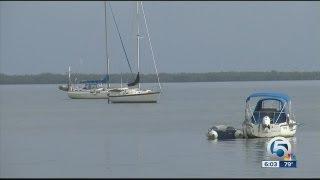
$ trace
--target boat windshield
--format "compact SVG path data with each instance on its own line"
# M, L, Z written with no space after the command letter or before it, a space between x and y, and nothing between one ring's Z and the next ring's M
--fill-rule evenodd
M269 99L260 99L257 103L255 109L251 118L253 123L259 124L262 123L262 119L266 116L270 117L271 123L281 123L286 122L286 117L285 104L281 101L277 99L273 99L267 98Z
M267 110L272 111L281 111L282 107L282 105L281 101L269 99L265 99L267 100L260 100L257 104L255 110L256 111L263 111Z

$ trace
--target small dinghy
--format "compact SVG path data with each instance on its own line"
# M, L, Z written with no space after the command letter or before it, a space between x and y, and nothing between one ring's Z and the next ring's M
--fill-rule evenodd
M60 85L58 86L59 90L66 91L70 90L69 89L69 86L67 85Z
M216 139L220 140L231 139L242 138L244 137L243 134L242 130L236 129L234 127L222 125L217 125L219 126L214 126L209 129L208 130L207 135L208 139Z

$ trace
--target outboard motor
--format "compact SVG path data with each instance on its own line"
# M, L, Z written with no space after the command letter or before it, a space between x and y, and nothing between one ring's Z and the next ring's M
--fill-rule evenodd
M216 139L220 140L224 139L228 139L243 138L243 134L241 130L238 130L233 127L229 126L228 127L224 125L219 125L217 126L213 126L212 128L208 129L208 131L207 135L208 139Z

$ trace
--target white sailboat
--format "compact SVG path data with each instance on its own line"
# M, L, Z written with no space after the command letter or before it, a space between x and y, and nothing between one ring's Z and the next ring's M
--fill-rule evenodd
M105 34L106 40L105 38L106 48L107 69L107 73L105 77L101 80L95 80L83 81L84 85L84 87L80 87L75 85L71 85L67 92L68 96L73 99L108 99L108 96L110 88L109 72L110 67L107 42L108 37L107 34L107 27L106 6L106 2L104 2L105 25L105 30L106 36ZM69 80L70 78L70 66L69 68Z
M160 91L155 91L148 89L142 89L140 83L140 37L141 39L139 25L137 25L137 32L136 36L137 44L137 66L138 72L136 78L133 82L126 84L129 86L127 87L115 89L110 91L109 97L109 101L113 103L156 103L158 100L159 95L161 91L161 86L160 84L158 72L156 64L153 50L150 37L149 30L142 2L137 2L136 6L137 20L140 14L139 7L141 7L142 13L144 18L144 22L146 30L152 57L154 63L154 67L156 72L158 82L159 90Z

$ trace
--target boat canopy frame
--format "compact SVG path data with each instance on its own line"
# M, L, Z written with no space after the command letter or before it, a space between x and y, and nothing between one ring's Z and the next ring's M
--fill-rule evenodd
M255 123L257 123L257 120L255 119L254 112L256 112L256 109L254 110L253 111L250 105L250 100L254 98L258 98L259 99L257 103L256 104L257 107L258 103L261 103L266 100L272 100L280 102L280 110L279 114L274 123L276 124L277 123L279 119L281 114L284 113L287 115L294 117L291 110L291 98L287 95L282 93L274 92L260 92L258 93L254 93L247 97L246 100L246 104L245 117L248 121L252 117Z

